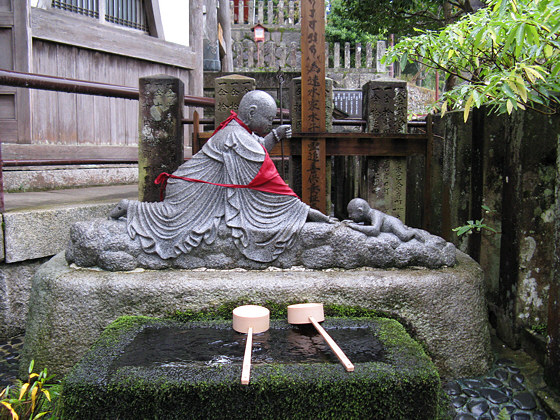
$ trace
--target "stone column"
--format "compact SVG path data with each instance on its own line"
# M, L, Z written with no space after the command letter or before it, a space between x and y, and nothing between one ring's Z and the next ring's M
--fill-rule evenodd
M292 123L292 129L294 133L302 132L301 115L302 117L301 106L302 95L301 88L301 77L293 78L290 87L290 112ZM295 156L290 159L289 179L286 180L293 190L301 197L302 193L301 188L302 183L301 174L301 156ZM333 97L333 80L329 78L325 78L325 94L326 132L332 132ZM330 210L330 188L327 191L327 205Z
M249 77L238 75L229 75L215 79L215 97L216 101L215 108L215 118L216 126L227 118L230 116L230 110L237 112L240 100L249 91L255 90L256 86L255 79Z
M216 0L205 0L205 22L203 25L204 32L203 45L203 67L204 71L220 71L221 67L219 52L218 31L218 24L217 5Z
M161 172L173 173L184 161L183 152L184 133L182 124L184 103L184 83L179 79L165 74L139 78L139 143L138 152L139 160L138 164L139 176L139 201L155 202L160 200L160 187L153 182Z
M407 132L407 93L406 82L390 80L386 81L375 81L367 82L362 88L363 96L362 109L363 117L366 121L366 132L387 135ZM367 183L360 188L360 195L369 202L371 206L396 217L405 223L407 174L406 158L367 158Z

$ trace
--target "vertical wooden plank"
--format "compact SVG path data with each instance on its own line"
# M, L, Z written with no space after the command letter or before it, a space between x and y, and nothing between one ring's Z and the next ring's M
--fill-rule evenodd
M26 72L30 72L32 64L30 61L32 48L32 39L30 35L29 6L27 1L12 1L12 6L14 22L13 30L14 42L13 61L15 71ZM19 88L16 91L16 95L18 143L29 143L31 140L32 115L31 110L31 93L29 89ZM2 51L0 55L6 54Z
M94 99L94 144L105 144L109 143L111 135L110 132L111 128L110 123L110 109L109 98L95 96ZM105 54L98 52L94 52L93 60L92 73L93 81L108 83L107 68L107 59Z
M302 0L301 42L302 48L302 132L324 132L326 127L325 94L326 83L325 78L325 14L324 0ZM302 199L316 209L326 214L326 154L325 139L317 139L303 138L302 143Z
M39 118L42 122L40 133L38 140L41 142L50 142L57 143L59 114L58 111L58 92L46 92L42 98L43 102L34 103L34 110L38 113L43 115ZM42 43L42 66L43 74L57 76L57 45L49 42ZM36 118L39 115L35 114Z
M124 118L126 111L126 100L118 98L110 98L109 102L110 116L111 121L110 140L110 145L122 145L126 144L125 133L126 131ZM117 85L124 85L125 83L126 74L130 63L128 58L111 54L107 56L108 67L109 83Z
M57 100L59 113L58 129L58 142L65 144L77 144L76 94L59 92ZM76 48L61 44L57 44L56 49L57 52L56 61L58 69L58 76L71 79L76 78Z
M94 114L93 116L94 97L90 95L77 95L76 104L77 136L77 143L93 143L94 135ZM76 59L76 75L79 80L91 80L91 62L93 54L91 50L81 49L81 48L77 50Z

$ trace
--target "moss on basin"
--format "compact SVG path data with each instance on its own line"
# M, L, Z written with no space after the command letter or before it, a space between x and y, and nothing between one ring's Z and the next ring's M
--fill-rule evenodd
M142 366L127 366L115 368L115 363L138 334L149 328L174 328L187 329L195 327L231 329L231 321L207 321L183 323L175 320L152 319L143 317L123 317L111 324L92 348L64 380L62 399L64 419L102 418L167 419L181 418L198 419L220 418L305 419L314 418L437 419L439 414L440 381L436 368L416 341L411 338L397 321L385 318L361 318L329 319L323 323L326 328L366 328L383 344L383 360L354 363L356 371L347 373L339 363L278 363L254 365L251 372L251 382L247 387L240 384L241 364L209 365L197 363L184 367ZM271 328L289 328L285 321L271 321Z

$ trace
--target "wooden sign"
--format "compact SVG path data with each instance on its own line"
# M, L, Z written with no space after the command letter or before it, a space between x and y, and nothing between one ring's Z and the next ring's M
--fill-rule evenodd
M326 131L325 90L325 11L324 0L303 0L301 6L301 41L302 57L301 61L302 87L302 133L320 133ZM326 151L324 138L304 138L302 142L302 199L312 207L326 214Z

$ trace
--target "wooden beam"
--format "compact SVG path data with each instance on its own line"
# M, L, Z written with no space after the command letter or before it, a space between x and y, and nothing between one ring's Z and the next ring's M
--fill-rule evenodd
M31 7L31 29L33 37L45 40L108 53L164 64L176 66L185 69L194 69L196 65L196 56L191 48L168 42L131 30L122 29L106 24L101 24L90 18L80 16L76 14L53 9L45 10Z
M301 60L302 84L302 132L325 132L326 126L325 93L326 86L325 77L325 13L324 0L303 0L301 4L301 42L302 56ZM302 199L312 207L326 214L326 142L324 138L316 138L308 137L303 139L301 143L302 165Z

